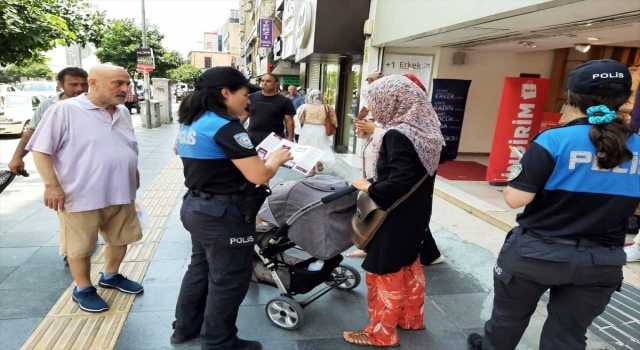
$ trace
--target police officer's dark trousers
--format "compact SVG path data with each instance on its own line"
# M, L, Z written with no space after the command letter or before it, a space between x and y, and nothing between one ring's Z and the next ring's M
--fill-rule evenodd
M188 194L181 209L181 219L186 229L192 234L192 251L191 262L183 279L176 309L176 329L191 335L201 329L201 339L202 349L231 350L237 333L236 321L239 308L248 290L252 274L253 240L252 236L255 232L254 223L246 221L235 204L214 199L199 198Z
M485 332L482 344L483 349L492 350L512 350L516 348L543 293L550 289L547 319L543 327L540 342L540 350L559 350L586 349L586 331L594 319L604 311L614 291L619 287L622 280L622 267L625 262L625 254L621 247L606 247L588 240L577 240L575 245L564 244L541 239L525 233L518 226L509 235L499 255L494 271L494 301L491 319L485 325Z

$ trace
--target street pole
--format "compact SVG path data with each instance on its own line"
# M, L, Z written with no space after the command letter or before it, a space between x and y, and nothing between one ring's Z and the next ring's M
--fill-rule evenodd
M150 84L149 77L149 73L145 71L143 74L144 78L144 90L145 106L145 116L147 127L147 129L151 129L152 125L150 109L150 89L149 91ZM145 0L141 0L142 6L142 44L143 48L147 48L147 33L146 29L145 6Z

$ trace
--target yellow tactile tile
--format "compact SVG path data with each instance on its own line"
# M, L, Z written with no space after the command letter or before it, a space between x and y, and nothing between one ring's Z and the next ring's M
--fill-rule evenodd
M98 288L98 292L111 307L108 311L98 314L93 314L82 311L70 297L75 284L72 283L23 345L20 350L73 350L77 349L88 350L98 349L103 350L113 349L128 314L135 299L135 295L127 294L111 289ZM142 281L161 238L174 206L184 192L182 164L177 156L169 162L155 178L149 188L140 198L150 217L150 227L143 231L143 240L130 246L120 269L121 273L138 282ZM100 246L92 257L91 276L93 283L97 286L100 272L104 270L104 246Z
M30 350L45 350L105 349L112 349L115 345L118 336L126 318L126 314L102 314L100 315L84 315L72 317L63 317L47 318L37 327L32 336L21 349Z

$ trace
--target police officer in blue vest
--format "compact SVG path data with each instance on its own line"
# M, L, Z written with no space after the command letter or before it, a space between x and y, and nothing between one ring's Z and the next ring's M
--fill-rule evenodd
M236 69L229 67L215 67L204 72L195 82L195 91L181 104L179 120L182 125L177 138L177 147L184 166L185 185L188 189L180 213L184 227L190 232L192 240L192 252L191 261L183 280L177 303L173 334L170 340L174 344L183 343L200 335L202 349L239 350L256 350L262 348L260 342L243 340L237 337L236 319L240 305L248 290L252 274L253 253L256 213L269 192L264 186L255 186L267 183L276 173L280 165L292 159L291 154L283 149L274 151L265 163L261 160L237 116L241 116L250 102L247 94L260 90L258 86L253 85Z
M517 219L518 226L509 233L494 268L494 301L491 319L485 324L484 335L472 334L468 337L469 349L512 350L516 348L543 293L549 289L548 315L540 339L540 350L586 349L586 329L604 310L614 292L620 288L623 277L622 268L626 259L623 249L628 218L632 216L640 203L640 181L638 157L640 150L640 138L615 112L630 98L631 74L625 66L613 60L588 61L571 71L568 82L568 103L580 111L582 116L561 127L543 132L535 138L519 164L514 165L503 197L511 208L526 207Z

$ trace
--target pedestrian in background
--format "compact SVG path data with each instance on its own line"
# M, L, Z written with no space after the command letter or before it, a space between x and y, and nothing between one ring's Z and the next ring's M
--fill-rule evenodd
M605 309L613 293L621 287L626 256L623 250L628 220L638 209L640 202L640 175L628 169L636 169L634 154L640 153L640 137L634 134L630 125L616 114L631 94L631 76L627 67L613 60L596 60L581 64L569 73L567 92L568 104L577 108L582 117L571 121L565 126L547 130L536 136L520 162L514 165L508 178L509 182L503 193L506 203L512 208L526 207L517 218L518 225L507 236L494 268L494 299L491 319L485 323L484 336L473 333L468 336L469 349L516 349L543 294L549 289L548 315L540 338L540 349L585 349L587 328Z
M105 64L94 67L88 77L90 93L61 101L48 109L26 148L33 152L36 165L45 185L44 204L58 213L60 225L60 253L68 258L68 264L76 285L71 296L81 309L88 312L102 312L110 307L99 295L91 279L91 257L99 232L105 241L105 266L98 283L101 288L113 288L125 293L136 294L143 292L143 286L119 273L119 269L127 251L127 245L139 241L143 236L134 201L140 182L138 170L138 145L134 132L130 114L123 105L131 80L128 73L120 67Z
M316 89L308 91L307 102L301 110L299 119L301 124L299 145L312 146L324 152L316 167L317 171L323 171L325 165L330 165L335 163L335 157L331 145L331 137L338 126L337 116L333 107L323 102L322 92ZM329 136L327 124L331 125L333 133Z
M206 71L196 80L195 90L182 104L179 122L182 124L178 141L178 152L184 165L185 185L188 189L180 213L182 224L191 233L192 247L191 261L182 282L175 312L174 332L170 340L173 344L183 343L200 335L202 349L231 349L258 350L262 348L260 342L244 340L237 337L236 321L240 305L249 289L253 268L253 253L256 215L266 196L266 191L255 184L265 184L274 176L281 165L292 159L290 152L280 149L273 152L265 163L259 157L238 116L243 115L247 106L251 102L247 95L260 89L248 81L240 71L230 67L214 67Z
M8 165L11 172L16 175L23 171L25 166L23 159L29 153L25 148L29 142L37 126L40 122L45 112L52 106L58 102L70 98L77 97L88 91L87 72L81 68L75 67L69 67L61 70L57 76L57 85L63 91L50 98L41 102L34 112L33 116L30 121L28 130L23 133L12 159Z
M261 77L261 84L262 90L248 95L251 102L247 110L240 119L243 121L250 117L248 131L252 144L257 146L273 132L280 137L285 138L284 126L286 125L287 133L286 138L290 141L294 141L294 124L293 120L296 110L291 100L285 96L278 94L279 80L275 75L268 73Z
M352 185L359 190L365 192L385 211L426 177L425 181L387 217L372 239L362 266L366 273L370 322L362 331L344 332L343 337L347 342L359 345L387 347L400 345L396 328L415 330L424 329L424 297L425 279L419 260L420 247L430 219L423 214L431 211L431 194L435 172L439 162L441 149L444 143L436 113L428 102L423 91L407 78L397 75L391 75L376 80L363 91L370 108L377 117L383 133L380 143L374 144L373 183L361 177L353 181Z

